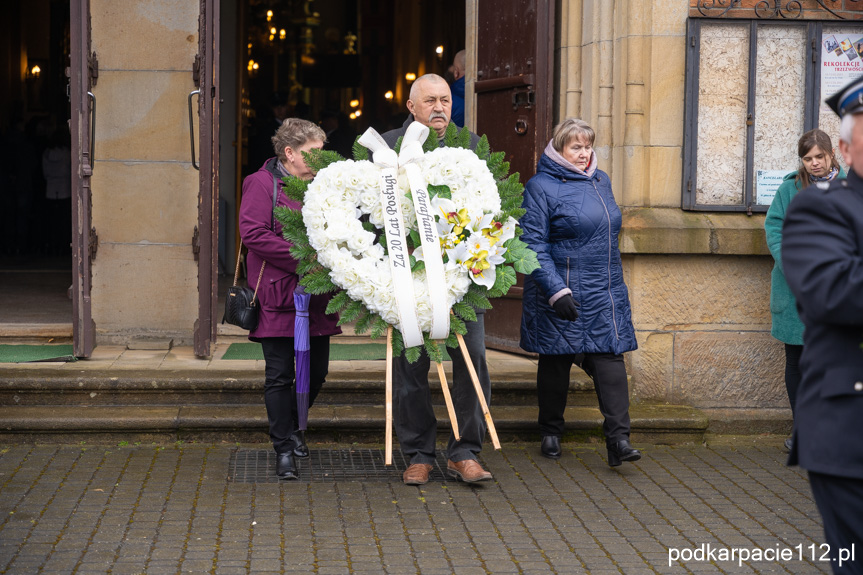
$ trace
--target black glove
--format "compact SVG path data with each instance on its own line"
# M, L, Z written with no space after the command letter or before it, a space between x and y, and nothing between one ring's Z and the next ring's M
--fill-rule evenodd
M579 304L573 299L572 295L567 294L555 301L552 307L560 318L569 321L575 321L578 317L578 313L577 308Z

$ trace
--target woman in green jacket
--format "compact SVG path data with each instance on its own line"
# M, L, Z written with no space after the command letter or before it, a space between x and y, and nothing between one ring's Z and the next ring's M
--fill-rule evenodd
M771 335L785 344L785 382L793 417L797 390L800 380L799 358L803 347L803 324L798 316L795 299L787 284L782 268L781 259L782 228L788 206L798 191L816 182L832 180L837 177L844 178L844 173L837 162L829 136L819 128L804 133L798 143L798 155L802 164L797 171L788 174L778 189L766 216L765 225L767 243L775 262L772 273L771 284L770 309L772 318ZM785 440L785 446L790 449L790 438Z

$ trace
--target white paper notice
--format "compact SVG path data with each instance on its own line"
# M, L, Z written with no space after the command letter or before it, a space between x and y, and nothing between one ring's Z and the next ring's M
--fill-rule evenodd
M787 174L794 170L756 170L756 205L770 205L775 195L778 188Z

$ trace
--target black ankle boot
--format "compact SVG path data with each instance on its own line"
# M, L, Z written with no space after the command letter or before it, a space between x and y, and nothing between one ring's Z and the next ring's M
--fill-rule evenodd
M293 451L293 455L300 458L305 458L309 457L310 453L304 437L306 432L297 430L291 435L296 441L296 446Z
M283 454L277 454L276 465L276 475L281 479L294 480L298 479L298 475L296 465L294 461L292 453L285 453Z
M615 443L607 445L608 453L608 463L610 467L620 466L622 462L633 462L641 459L641 453L632 447L628 439L624 439Z
M557 459L561 457L562 451L561 453L560 439L556 436L544 436L541 441L540 451L543 456L552 459Z

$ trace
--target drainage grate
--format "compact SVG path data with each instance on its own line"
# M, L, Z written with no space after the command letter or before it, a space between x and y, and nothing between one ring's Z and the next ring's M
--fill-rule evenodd
M320 450L310 449L310 458L302 459L296 458L299 474L299 481L312 482L353 481L401 481L402 475L409 463L400 450L393 450L393 464L389 466L384 465L385 453L383 449L346 449ZM278 483L279 479L275 475L275 453L270 449L246 449L241 448L231 452L228 481L238 483ZM446 466L446 454L439 450L436 454L436 461L430 474L430 482L446 482L448 478L445 472Z

